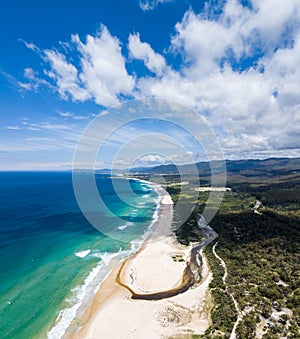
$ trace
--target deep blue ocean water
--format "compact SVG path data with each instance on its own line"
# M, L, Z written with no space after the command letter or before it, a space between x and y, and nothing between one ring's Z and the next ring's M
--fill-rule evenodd
M83 305L91 299L100 282L108 273L108 263L114 257L119 261L136 249L157 211L157 193L143 182L133 180L129 181L134 193L124 187L127 205L118 198L113 188L111 179L107 176L101 175L96 176L100 193L108 208L121 218L103 217L103 230L118 235L117 240L107 236L90 225L81 212L74 195L72 184L72 175L68 172L0 172L0 338L59 338L70 324L83 310ZM116 179L121 186L127 179Z

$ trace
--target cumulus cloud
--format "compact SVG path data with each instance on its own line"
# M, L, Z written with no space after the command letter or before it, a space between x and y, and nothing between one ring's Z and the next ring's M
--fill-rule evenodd
M178 154L180 153L172 153L167 155L165 154L147 154L142 156L135 160L134 165L135 166L154 166L162 164L171 164L182 165L188 163L190 163L194 161L193 154L193 152L189 152ZM131 164L127 163L127 166Z
M159 155L155 154L148 154L143 156L139 159L139 163L142 164L164 163L166 159L163 157Z
M138 86L141 93L148 95L162 96L185 103L196 108L207 116L208 121L216 130L227 155L256 153L284 149L289 153L290 148L300 148L298 131L300 106L299 92L300 74L300 41L300 15L297 1L291 0L284 3L276 0L276 5L265 0L252 2L252 8L246 7L234 0L229 0L224 5L220 13L208 16L205 12L196 14L190 10L185 14L181 22L177 23L170 48L173 52L181 54L183 61L179 71L168 67L163 76L154 78L145 77L138 80Z
M47 75L55 81L58 89L58 91L62 98L66 99L69 97L76 101L84 101L90 98L91 95L85 88L81 87L80 81L78 75L78 71L76 67L67 61L65 55L54 50L47 50L43 53L45 54L45 58L50 64L51 70L46 72Z
M139 34L131 34L129 37L129 41L128 46L130 53L131 57L134 59L142 60L147 68L154 73L158 75L161 75L166 66L166 62L163 56L155 52L149 44L144 42L141 42Z
M230 38L226 29L221 25L214 21L207 21L198 16L191 11L188 11L181 22L176 24L176 34L172 40L172 48L176 51L182 53L185 63L189 64L193 62L193 72L197 71L197 74L202 73L208 73L215 69L223 55L225 54Z
M75 44L82 55L81 60L82 71L80 74L80 79L83 83L86 89L92 96L98 104L107 106L117 104L119 94L130 94L134 86L134 78L128 74L125 65L125 59L122 54L119 40L111 35L106 27L102 26L97 36L87 35L85 44L80 40L78 35L73 35L72 40Z
M72 36L72 42L64 45L64 53L58 51L54 49L48 49L43 51L35 49L50 67L50 69L44 69L44 73L55 83L51 85L46 79L42 80L34 70L30 68L26 68L24 72L24 77L28 82L19 82L19 86L23 89L32 90L36 90L42 85L47 85L58 92L63 99L83 102L87 100L94 100L98 105L107 106L115 105L119 103L119 97L123 95L130 95L134 87L135 81L134 77L128 74L125 65L126 60L122 54L120 41L111 35L106 27L103 24L96 36L86 35L86 42L82 42L77 34ZM80 60L79 64L69 61L73 58L68 51L67 46L70 50L75 49ZM31 48L26 42L26 47Z
M204 12L197 15L190 10L185 13L182 21L176 24L176 32L172 40L172 48L182 54L186 62L193 63L193 72L197 71L198 73L209 72L219 67L221 61L233 60L238 62L245 57L255 57L257 53L271 53L278 48L282 48L287 42L299 27L299 4L297 0L289 0L285 2L278 0L271 3L267 0L255 1L252 2L253 9L242 5L238 0L229 0L225 3L220 15L210 15L209 19Z
M70 43L63 53L53 50L41 51L43 56L50 66L46 73L55 84L57 90L62 98L77 101L94 100L98 105L109 106L118 103L121 99L133 96L142 97L151 95L168 98L195 108L204 114L209 124L214 128L227 156L234 157L237 153L249 157L252 153L256 156L284 152L288 155L300 148L299 140L300 106L299 86L300 82L300 13L299 0L252 0L247 7L237 0L218 1L217 9L209 3L202 13L195 13L190 9L174 27L174 32L166 49L165 57L156 52L148 42L141 40L139 33L129 34L128 43L129 61L125 58L126 52L117 38L111 35L104 25L95 36L88 35L83 42L78 35L73 35ZM152 75L148 72L138 78L127 72L126 63L130 63L133 59L141 60ZM37 74L29 67L24 73L33 88L40 86ZM166 0L140 1L142 9L149 10ZM166 60L172 60L175 54L181 62L174 67ZM68 55L68 48L76 53L75 57ZM29 84L21 83L25 87Z

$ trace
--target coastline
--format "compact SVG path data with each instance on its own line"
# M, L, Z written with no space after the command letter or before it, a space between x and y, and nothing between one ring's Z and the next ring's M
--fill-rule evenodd
M101 252L99 257L97 252L91 254L102 259L89 271L82 284L76 285L71 291L70 295L66 299L68 306L60 309L54 324L51 324L51 327L41 332L41 337L45 337L52 339L73 337L80 327L87 315L96 293L113 270L120 266L122 262L137 252L152 232L156 221L157 221L160 208L160 201L162 197L157 184L142 180L127 177L117 179L122 179L138 181L149 190L149 186L151 186L151 190L156 192L153 202L156 207L152 215L152 222L144 229L144 233L130 242L130 249L121 249L117 252ZM74 253L75 256L83 259L91 253L91 249L85 250L86 249ZM117 227L122 231L124 228Z
M133 298L133 291L144 296L171 290L181 285L185 270L190 259L192 245L184 246L179 244L171 228L173 216L173 203L168 193L159 185L150 183L159 194L159 204L158 217L151 229L151 233L145 240L137 252L112 269L109 275L101 284L90 305L77 325L80 329L75 333L67 332L63 338L139 338L143 337L152 338L157 338L163 335L186 334L186 333L203 334L210 323L209 315L210 297L208 286L211 279L211 274L205 257L203 256L201 283L189 289L161 298Z

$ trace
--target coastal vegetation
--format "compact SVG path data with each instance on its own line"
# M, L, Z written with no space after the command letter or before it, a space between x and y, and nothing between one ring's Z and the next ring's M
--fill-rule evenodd
M265 205L260 214L253 213L252 204L245 206L245 200L253 198L249 190L248 194L237 191L226 195L225 200L215 218L211 221L211 225L219 235L218 253L226 263L228 271L227 283L230 290L236 298L243 315L242 321L238 325L236 332L238 338L255 338L260 324L266 338L277 337L297 338L300 336L299 330L300 310L299 280L300 268L299 258L300 249L299 208L293 210L292 206L299 205L299 201L293 200L288 206L288 212L283 210L277 210L269 205ZM206 251L211 266L215 272L211 287L222 289L223 286L219 278L220 264L214 260L211 251L212 246L209 246ZM219 324L212 318L213 322L212 329L223 330L224 334L229 334L232 328L232 323L228 322L227 330L220 328ZM230 205L230 201L240 197L241 202L240 209ZM276 191L273 191L272 201L276 201ZM212 294L217 305L220 303ZM277 203L282 203L281 197Z
M230 191L225 192L220 208L210 225L219 235L217 239L207 247L205 251L213 276L210 286L213 303L213 308L211 314L211 324L204 336L193 335L192 338L229 338L234 326L236 337L240 339L249 338L300 338L300 312L300 181L298 171L294 171L289 176L289 180L279 172L275 175L266 179L259 175L248 178L231 174L229 178ZM197 227L197 214L203 210L208 196L208 192L199 192L197 206L187 221L176 230L176 234L179 241L184 244L200 240L201 236ZM172 184L167 186L168 191L176 203L181 192L180 185L173 185L177 180L173 178ZM226 263L227 275L224 283L224 268L213 252L213 246L217 241L216 252ZM231 296L237 301L239 314ZM191 197L187 194L185 198L188 202ZM178 221L175 214L174 227Z

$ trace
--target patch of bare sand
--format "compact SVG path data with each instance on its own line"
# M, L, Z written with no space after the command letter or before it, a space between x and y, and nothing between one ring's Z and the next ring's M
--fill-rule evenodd
M169 298L160 300L133 300L129 291L116 282L117 275L134 290L138 292L150 293L173 288L180 282L191 248L183 246L177 243L171 229L173 209L169 194L160 188L162 195L160 215L152 234L146 241L138 252L126 261L120 273L121 267L117 267L102 284L94 299L85 323L80 331L76 334L76 338L102 339L107 338L114 339L145 338L154 339L189 333L203 334L210 323L209 310L210 296L208 287L211 277L206 258L203 256L203 270L201 283L185 292ZM173 260L179 258L184 260Z

